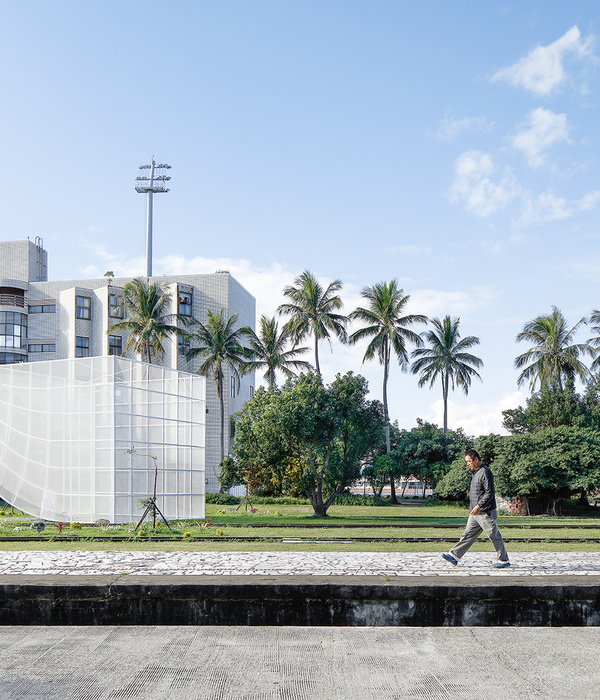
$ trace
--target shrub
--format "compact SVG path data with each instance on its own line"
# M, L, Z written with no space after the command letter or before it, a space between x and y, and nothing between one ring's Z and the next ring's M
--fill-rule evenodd
M344 492L337 497L333 505L365 506L384 506L389 505L389 501L381 497L372 495L366 495L352 494L348 492Z
M267 505L271 504L276 505L309 505L310 501L306 498L302 498L287 496L251 496L252 503Z
M71 530L81 530L82 526L80 522L74 521L75 522L71 522L69 527L70 527Z
M240 498L227 493L207 493L205 497L205 502L210 504L225 505L235 505L239 504L241 500Z

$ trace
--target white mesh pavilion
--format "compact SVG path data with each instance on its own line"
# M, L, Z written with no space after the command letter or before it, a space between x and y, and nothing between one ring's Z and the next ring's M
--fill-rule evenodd
M61 522L93 522L101 518L120 523L131 522L145 510L138 502L152 494L155 456L158 464L157 504L167 519L203 518L205 513L205 382L204 377L114 356L99 356L89 358L58 360L0 366L0 497L17 508L43 519Z

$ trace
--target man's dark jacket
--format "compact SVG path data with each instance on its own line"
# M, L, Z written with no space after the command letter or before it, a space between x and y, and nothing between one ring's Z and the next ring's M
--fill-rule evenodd
M490 469L483 463L474 473L472 479L470 489L470 507L471 511L478 504L482 513L488 513L496 509L494 478Z

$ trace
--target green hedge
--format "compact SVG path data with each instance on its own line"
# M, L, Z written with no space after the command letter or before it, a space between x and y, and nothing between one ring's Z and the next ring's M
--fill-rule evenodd
M207 493L205 497L205 501L207 504L230 505L236 505L240 503L242 499L238 497L225 493Z
M333 505L366 506L384 506L388 505L390 500L372 495L357 495L349 493L342 493L336 499ZM301 498L285 496L270 497L264 496L254 496L250 495L249 500L254 505L310 505L310 501L306 498ZM206 493L206 504L231 505L237 505L242 501L242 497L236 497L229 494L215 493Z
M347 493L341 493L336 499L332 505L365 506L386 506L391 504L388 499L383 498L373 495L362 495Z

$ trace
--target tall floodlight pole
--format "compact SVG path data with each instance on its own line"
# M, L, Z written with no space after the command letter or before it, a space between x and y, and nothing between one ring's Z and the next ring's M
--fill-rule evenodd
M139 166L139 170L150 170L149 176L137 176L135 188L138 193L147 193L148 198L147 209L146 261L146 275L149 279L152 275L152 237L153 215L153 193L165 193L169 191L165 184L172 178L163 173L167 170L171 169L171 166L166 164L156 164L153 156L150 165L145 165Z

